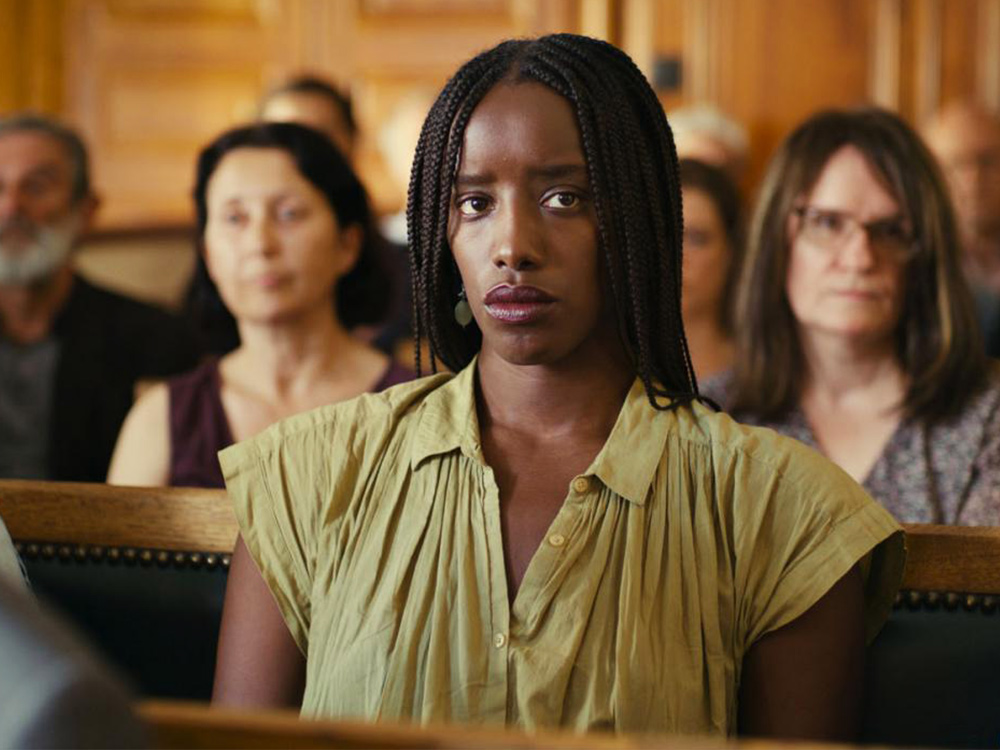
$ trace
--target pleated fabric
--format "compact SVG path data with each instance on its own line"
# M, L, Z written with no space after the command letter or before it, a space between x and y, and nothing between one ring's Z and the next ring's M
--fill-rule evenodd
M887 616L902 575L904 548L900 526L849 477L817 453L769 430L745 427L698 404L664 412L652 408L638 379L626 399L608 441L586 472L571 480L562 506L527 570L512 606L508 605L497 482L481 451L475 400L475 362L456 376L437 375L291 418L219 455L245 542L272 592L293 636L308 660L303 712L304 716L444 722L631 732L734 734L742 657L757 639L802 615L858 562L866 578L866 625L872 638Z

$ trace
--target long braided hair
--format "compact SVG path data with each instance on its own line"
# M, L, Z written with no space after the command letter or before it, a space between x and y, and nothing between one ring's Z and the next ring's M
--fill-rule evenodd
M465 129L476 106L497 83L539 82L571 102L579 129L595 209L599 247L609 280L620 334L653 407L670 408L697 398L697 385L682 325L680 300L681 280L682 215L678 163L672 134L658 99L640 71L624 52L605 42L574 34L554 34L531 40L508 40L466 62L444 87L426 119L417 146L409 188L407 218L412 273L417 370L421 373L420 339L429 340L431 372L437 372L437 359L455 372L468 364L481 347L482 335L474 321L464 328L455 321L453 310L461 281L447 239L454 180L459 164Z

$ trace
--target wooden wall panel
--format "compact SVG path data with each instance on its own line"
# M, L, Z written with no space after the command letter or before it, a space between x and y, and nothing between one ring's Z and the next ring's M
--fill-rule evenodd
M615 20L613 0L554 0L541 4L528 0L183 0L59 0L66 4L63 15L68 57L63 114L81 127L94 153L96 181L106 198L100 221L105 228L169 225L190 221L189 194L196 151L221 130L252 117L260 93L291 74L308 71L327 75L352 92L363 133L358 166L382 212L401 208L405 187L379 155L380 124L400 111L412 112L413 90L427 101L462 60L506 37L586 27L597 33L611 33ZM24 0L0 0L10 5Z
M31 109L38 112L59 113L62 107L62 80L64 65L64 42L61 22L65 12L65 0L0 0L0 74L0 113L25 109Z
M874 3L867 0L735 0L685 0L657 4L655 54L662 56L682 55L682 90L660 98L668 108L684 103L704 102L713 104L747 125L752 143L748 183L755 183L772 151L792 126L817 109L830 106L848 106L868 100Z
M750 132L752 149L747 185L755 184L778 142L805 117L821 108L876 103L896 110L916 124L945 102L955 98L973 98L1000 109L1000 0L726 0L623 0L625 11L647 16L645 23L625 21L622 43L646 71L652 70L652 57L682 59L682 83L679 90L660 92L666 108L706 101L742 121Z
M402 205L400 154L382 157L384 143L414 129L410 123L459 62L504 37L568 30L595 34L622 44L651 77L658 57L682 60L682 86L660 96L667 108L698 100L710 101L747 123L753 142L749 183L758 176L775 145L799 121L817 108L876 101L917 122L948 98L971 97L1000 108L1000 0L517 0L0 0L0 111L28 107L60 114L81 127L94 153L96 181L105 194L104 227L129 227L183 223L190 219L188 194L196 151L217 132L251 116L259 93L294 72L311 71L330 76L352 92L364 133L358 165L381 211L395 211Z

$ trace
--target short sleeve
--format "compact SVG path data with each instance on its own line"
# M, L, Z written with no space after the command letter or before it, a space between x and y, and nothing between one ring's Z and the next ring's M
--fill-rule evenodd
M844 472L812 450L767 430L768 460L741 458L744 496L736 510L736 536L738 613L743 653L763 635L794 621L823 597L853 567L859 563L865 582L865 625L868 642L873 639L888 616L902 578L905 552L902 530L896 521Z
M334 407L326 407L278 423L257 437L220 451L219 460L244 542L271 591L292 635L301 649L306 651L311 620L311 592L315 574L318 545L325 526L335 522L351 495L352 480L361 461L352 439L357 433ZM337 423L346 423L347 429L337 430Z

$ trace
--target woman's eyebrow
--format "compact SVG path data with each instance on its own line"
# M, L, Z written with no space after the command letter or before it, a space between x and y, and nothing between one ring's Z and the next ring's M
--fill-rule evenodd
M495 182L495 178L491 173L471 174L464 174L460 173L456 176L455 183L455 189L466 189L484 186Z
M534 176L553 179L565 178L588 179L587 167L583 164L555 164L537 167L529 170L530 174Z

